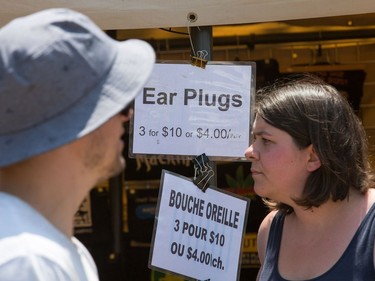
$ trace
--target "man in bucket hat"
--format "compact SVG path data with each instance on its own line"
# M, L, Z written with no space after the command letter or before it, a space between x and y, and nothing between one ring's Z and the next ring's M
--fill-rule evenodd
M0 30L0 264L0 280L74 280L81 281L98 279L96 267L88 251L73 235L73 220L75 212L92 187L123 170L125 164L122 155L123 144L121 137L124 133L123 124L131 118L132 111L125 114L123 110L133 101L150 75L155 59L155 53L148 44L140 40L116 41L109 37L84 15L67 9L50 9L14 20Z

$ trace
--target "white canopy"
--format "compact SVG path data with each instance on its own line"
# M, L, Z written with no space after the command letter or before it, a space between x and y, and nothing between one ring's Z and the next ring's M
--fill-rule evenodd
M252 0L64 0L16 0L0 0L0 26L4 25L12 19L24 15L43 9L55 7L65 7L77 10L89 16L103 29L131 29L173 27L186 27L188 14L194 12L197 16L197 21L190 26L207 26L224 25L300 19L334 16L368 13L375 12L375 0L369 0Z

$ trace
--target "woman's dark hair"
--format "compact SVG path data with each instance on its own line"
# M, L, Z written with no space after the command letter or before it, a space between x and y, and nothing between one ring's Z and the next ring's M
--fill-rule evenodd
M363 193L370 187L374 187L373 177L368 157L368 147L367 138L363 126L347 101L336 89L317 78L310 75L304 75L296 78L280 81L271 86L258 91L256 99L255 114L262 118L269 124L288 133L293 139L297 146L302 149L312 144L321 162L321 167L309 175L302 196L298 198L293 198L296 203L307 208L317 207L329 200L337 201L347 199L351 188ZM291 207L282 203L266 200L269 206L289 213L293 211Z

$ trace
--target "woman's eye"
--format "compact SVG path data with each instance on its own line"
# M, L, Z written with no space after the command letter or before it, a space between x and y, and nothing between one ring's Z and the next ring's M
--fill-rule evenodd
M273 142L270 139L266 138L265 138L261 135L255 136L257 135L253 135L252 143L258 142L264 144L262 145L266 145L268 144Z
M269 139L263 138L262 139L263 144L267 144L271 142Z

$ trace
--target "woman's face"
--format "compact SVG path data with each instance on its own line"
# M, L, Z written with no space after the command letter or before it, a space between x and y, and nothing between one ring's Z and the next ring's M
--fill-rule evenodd
M254 190L260 196L290 205L294 204L291 198L300 198L307 178L310 173L309 162L311 158L312 146L302 149L297 146L289 134L268 124L260 117L256 117L253 127L253 131L254 141L245 153L246 158L252 162L251 169L251 173L254 180Z

